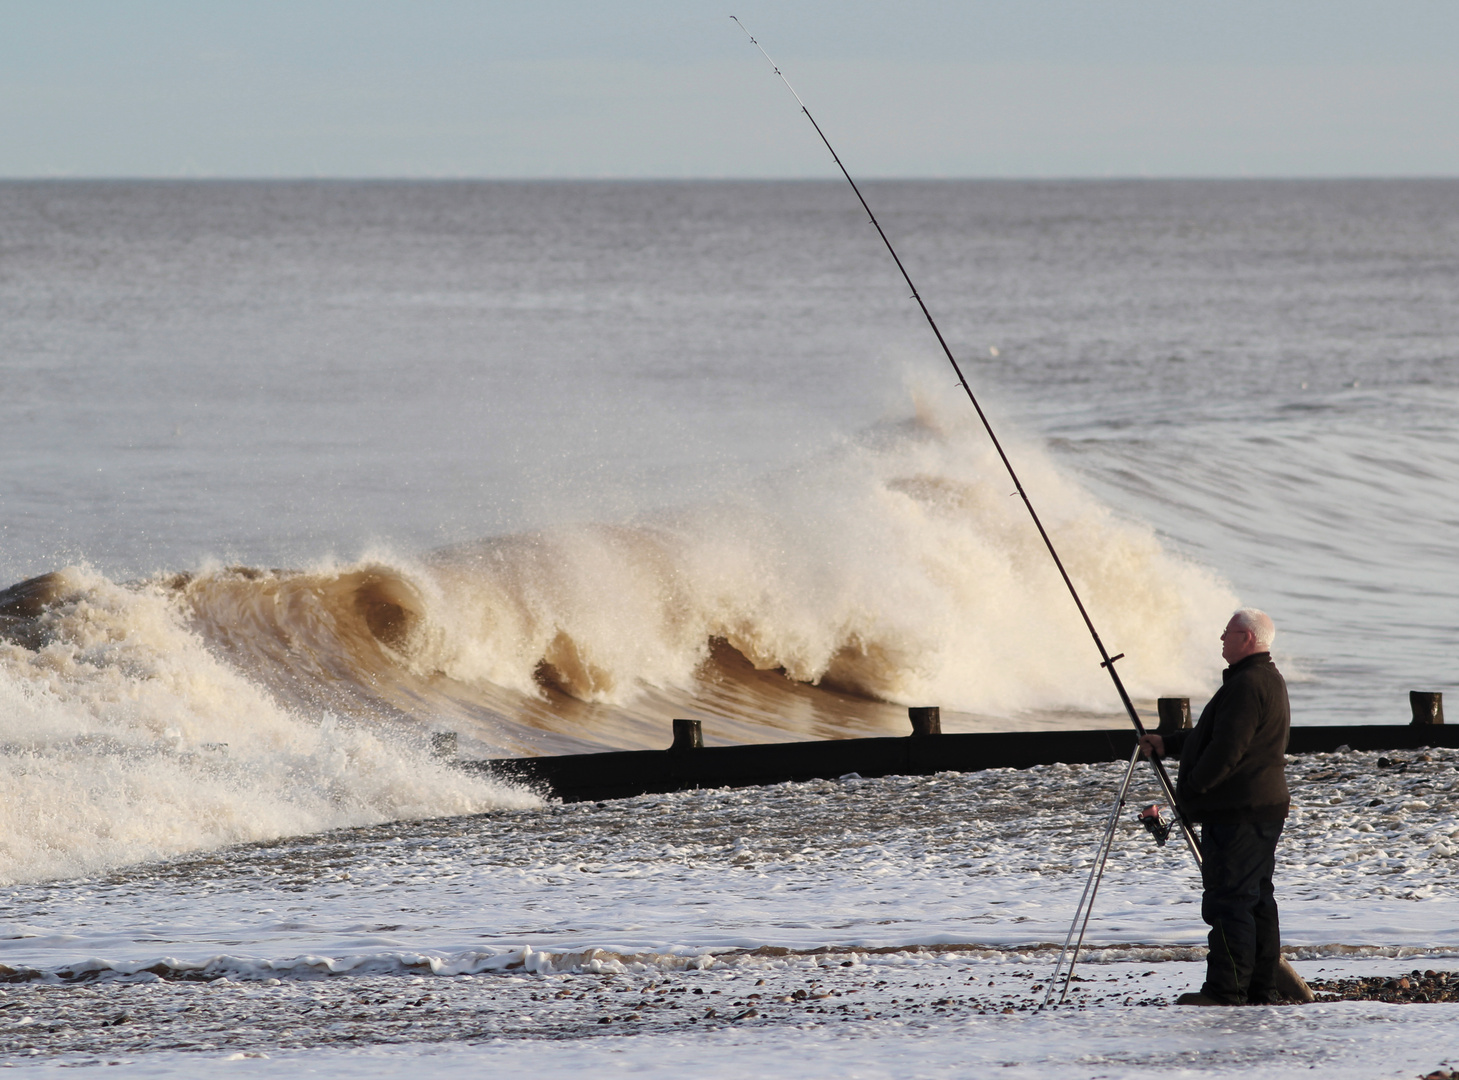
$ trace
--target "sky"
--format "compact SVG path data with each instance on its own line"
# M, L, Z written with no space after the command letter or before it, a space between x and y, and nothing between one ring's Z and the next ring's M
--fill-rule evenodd
M830 176L834 167L792 99L729 16L738 15L781 66L856 175L867 177L1353 176L1459 175L1459 0L727 0L511 0L0 0L0 177L198 177L761 178Z

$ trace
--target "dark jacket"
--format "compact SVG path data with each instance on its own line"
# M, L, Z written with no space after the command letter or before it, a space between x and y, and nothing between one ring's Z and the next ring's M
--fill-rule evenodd
M1202 822L1277 821L1286 818L1291 800L1284 773L1285 755L1289 735L1290 713L1285 681L1266 652L1243 658L1223 671L1223 685L1204 708L1194 729L1164 735L1167 756L1180 758L1177 792L1182 808L1191 820Z

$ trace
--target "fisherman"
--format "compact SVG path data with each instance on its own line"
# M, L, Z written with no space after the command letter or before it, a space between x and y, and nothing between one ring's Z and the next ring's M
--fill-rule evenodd
M1182 994L1175 1004L1192 1005L1268 1004L1279 1000L1280 932L1272 882L1276 847L1291 802L1284 772L1290 717L1286 684L1270 657L1276 627L1265 612L1246 607L1233 613L1221 637L1223 658L1227 661L1222 683L1192 730L1142 736L1141 749L1145 756L1180 758L1177 792L1183 814L1201 825L1203 920L1210 925L1207 976L1201 991Z

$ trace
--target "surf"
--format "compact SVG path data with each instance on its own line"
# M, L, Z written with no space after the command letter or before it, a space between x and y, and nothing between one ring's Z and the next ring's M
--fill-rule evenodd
M1105 690L1084 638L991 453L964 421L922 405L807 460L697 505L492 537L405 557L383 550L294 570L212 564L121 583L78 565L18 585L0 597L0 691L10 718L0 759L8 790L0 879L62 874L206 847L398 818L470 813L532 800L532 795L461 775L430 754L432 732L454 730L471 757L665 745L671 715L701 715L712 741L763 741L901 732L906 704L940 703L952 728L1088 721ZM1120 519L1030 445L1020 448L1057 532L1072 539L1070 569L1129 658L1125 677L1141 697L1205 688L1215 676L1204 637L1235 597L1211 572L1166 551L1148 528Z

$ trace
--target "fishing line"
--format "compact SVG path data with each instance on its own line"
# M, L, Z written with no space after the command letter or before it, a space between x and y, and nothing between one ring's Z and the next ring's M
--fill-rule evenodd
M855 194L911 291L911 298L915 300L1008 473L1085 624L1101 657L1101 666L1109 673L1123 706L1139 737L1147 733L1114 665L1125 654L1109 655L1053 543L992 426L924 300L860 189L803 100L764 48L737 17L730 16L765 58L776 75L793 95ZM1161 759L1151 757L1151 763L1167 800L1175 810L1184 841L1198 866L1201 862L1199 843L1179 807L1174 787Z

